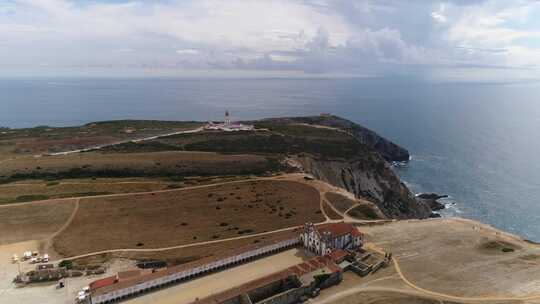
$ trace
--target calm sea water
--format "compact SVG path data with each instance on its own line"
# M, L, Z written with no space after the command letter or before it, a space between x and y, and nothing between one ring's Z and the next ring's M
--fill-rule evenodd
M435 192L450 195L449 208L443 212L443 216L459 216L476 219L532 240L540 241L540 163L537 159L540 153L540 86L533 84L520 85L462 84L432 84L409 82L404 80L356 79L325 80L321 79L199 80L171 79L43 79L0 79L0 125L14 127L45 125L61 126L81 124L91 121L128 118L186 120L220 120L227 108L236 119L249 119L273 116L310 115L327 112L343 116L368 127L409 149L413 157L409 165L396 170L414 192Z

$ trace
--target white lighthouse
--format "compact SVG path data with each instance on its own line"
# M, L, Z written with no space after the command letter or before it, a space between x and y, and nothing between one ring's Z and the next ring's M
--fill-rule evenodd
M225 118L223 123L215 124L213 122L209 122L204 128L206 130L216 130L229 132L232 131L250 131L254 130L254 126L252 125L245 125L241 123L237 122L232 122L230 118L230 114L228 110L226 110L225 114Z
M230 126L231 125L231 121L229 116L229 112L230 111L226 110L225 115L224 125L226 126Z

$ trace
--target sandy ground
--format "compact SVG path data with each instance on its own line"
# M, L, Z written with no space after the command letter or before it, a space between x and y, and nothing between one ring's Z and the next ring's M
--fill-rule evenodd
M75 278L70 278L66 279L66 287L61 289L56 289L56 282L42 283L24 287L18 287L12 283L13 278L18 274L18 265L10 262L13 254L21 255L25 250L38 250L40 241L28 241L23 242L0 246L0 303L12 304L33 304L37 303L44 304L73 304L78 291L91 282L97 279L109 276L119 271L126 270L134 267L134 262L127 260L116 260L107 266L107 274L99 275L86 276ZM31 265L26 262L21 264L21 270L27 271L35 267L35 265Z
M182 284L177 285L151 293L127 301L124 303L135 304L151 303L160 304L178 304L191 303L197 298L204 298L209 296L238 286L242 284L262 277L279 271L300 263L306 259L306 257L302 250L292 249L287 251L252 262L210 275Z
M454 218L417 221L404 221L370 227L360 227L361 231L367 234L369 241L386 251L392 252L397 260L403 273L407 279L419 287L432 291L460 297L520 297L540 294L540 247L533 245L477 222ZM515 249L513 252L502 252L503 247ZM495 242L503 246L486 246Z
M191 302L197 297L202 298L228 289L284 269L302 262L308 258L302 250L292 249L287 251L219 272L182 284L177 285L138 297L124 302L133 304L140 303L178 304ZM26 250L38 250L40 241L29 241L0 246L0 303L32 304L36 303L45 304L73 304L77 292L94 280L112 275L118 272L135 268L134 261L122 259L115 259L107 264L107 272L102 275L85 276L77 278L66 278L66 288L56 289L56 282L34 284L24 287L18 287L11 282L18 272L18 265L11 262L11 258L14 253L20 254ZM26 271L36 266L26 263L22 263L21 268Z
M0 244L6 244L20 242L28 240L45 239L62 227L70 217L75 207L75 200L71 199L65 199L42 204L38 203L23 203L8 205L0 205Z

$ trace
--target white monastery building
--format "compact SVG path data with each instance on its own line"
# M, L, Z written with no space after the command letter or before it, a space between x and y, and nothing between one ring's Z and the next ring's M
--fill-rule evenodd
M336 249L352 249L361 247L363 243L363 234L359 232L357 228L350 224L341 222L342 223L333 223L316 226L312 223L305 223L303 232L300 235L300 241L306 249L318 255L324 255L329 254Z

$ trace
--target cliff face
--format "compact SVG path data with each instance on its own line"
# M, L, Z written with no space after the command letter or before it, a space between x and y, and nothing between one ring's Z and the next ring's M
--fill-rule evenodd
M337 132L344 132L360 145L355 154L348 154L341 157L335 157L322 153L303 153L290 157L302 167L304 172L311 174L316 178L345 189L358 197L362 197L374 202L387 217L400 219L413 218L428 218L432 213L429 205L422 201L417 200L390 167L389 161L409 161L409 154L407 150L382 137L370 130L348 120L330 115L320 115L322 116L273 118L262 120L279 126L284 125L304 124L327 127L333 129Z
M360 158L352 160L333 160L317 158L310 155L302 155L293 159L300 164L305 172L311 174L316 178L345 189L356 196L365 198L375 203L387 217L392 218L404 219L413 218L425 218L429 217L431 213L431 209L425 204L416 200L413 194L409 191L407 187L401 183L399 179L384 160L375 156L370 157L371 159Z
M378 134L371 130L355 123L343 118L331 115L322 115L320 116L299 117L279 118L273 118L268 120L284 123L304 123L325 126L340 129L347 132L357 139L358 141L375 150L387 161L409 161L409 152L405 149L390 141L378 135Z

